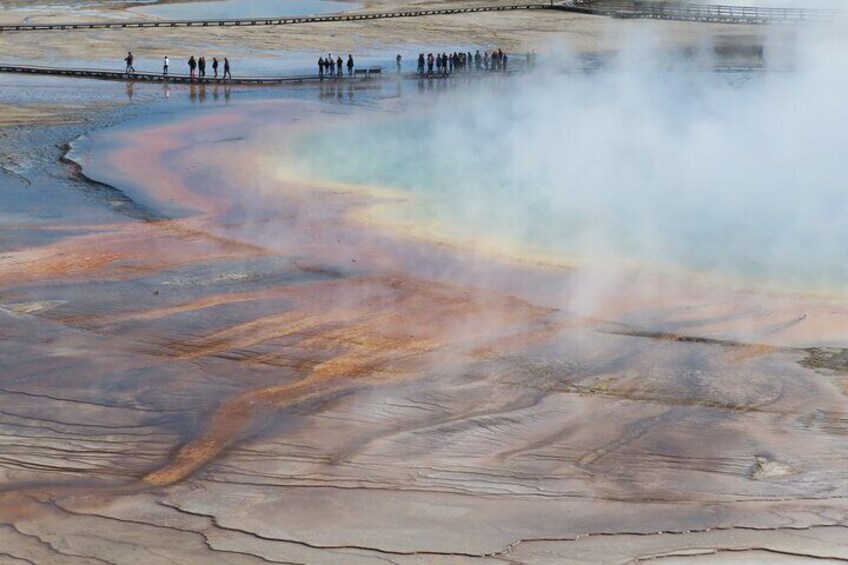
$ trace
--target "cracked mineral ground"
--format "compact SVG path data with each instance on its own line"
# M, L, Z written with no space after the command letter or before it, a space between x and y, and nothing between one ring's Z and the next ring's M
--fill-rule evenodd
M848 115L841 100L831 99L830 74L804 73L801 47L787 68L728 75L697 67L602 69L432 80L347 81L280 88L101 83L72 79L0 76L0 564L180 564L441 565L688 563L803 563L848 561L848 290L845 286L848 204L842 188ZM369 24L335 24L294 30L192 31L191 42L272 56L319 37L389 60L399 44L411 62L423 44L448 44L458 37L477 46L546 49L563 37L573 50L606 57L645 29L664 33L674 49L650 45L650 53L700 49L707 39L773 45L744 27L598 20L596 16L522 13ZM90 42L96 64L125 41L159 38L136 31L79 33L64 50ZM59 37L20 36L20 46L0 37L3 56L47 57ZM24 10L27 18L92 17L52 11L52 4ZM178 32L166 29L152 51L178 50ZM98 17L123 17L120 7L103 8L85 4ZM767 92L782 102L756 112ZM698 151L716 151L705 164L690 157ZM387 4L377 0L350 9L379 9ZM6 20L25 2L11 2Z

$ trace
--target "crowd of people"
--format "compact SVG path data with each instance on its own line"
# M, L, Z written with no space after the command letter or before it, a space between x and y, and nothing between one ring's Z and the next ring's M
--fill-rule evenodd
M459 71L507 71L509 64L509 56L502 48L491 52L485 50L482 54L478 49L474 55L470 52L460 52L436 54L431 53L427 54L420 53L417 60L417 73L422 76L446 75ZM327 57L322 56L318 57L318 74L320 79L329 78L343 78L346 66L348 76L353 76L355 65L353 57L349 54L346 61L340 56L334 56L328 53ZM395 58L397 74L401 74L403 57L399 53ZM526 56L526 62L531 66L535 60L535 53L529 52Z
M197 60L193 55L188 59L189 74L191 81L196 79L203 80L206 78L206 71L207 63L205 57L201 55ZM232 78L230 64L228 58L224 58L223 63L222 79ZM213 57L211 68L213 72L213 79L218 79L219 63L217 58ZM165 56L164 74L167 75L169 60Z
M346 62L338 55L335 59L332 54L328 54L326 58L319 56L318 63L319 78L322 79L326 76L329 78L339 78L343 77L345 65L346 67L348 76L352 76L354 72L355 64L354 60L351 54L348 55Z
M192 81L197 80L205 80L207 76L207 62L205 56L201 56L196 59L193 55L186 61L189 69L189 76ZM219 79L219 69L221 69L221 80L232 79L231 68L230 61L225 57L221 63L216 57L213 57L209 65L213 74L212 79ZM136 73L134 66L135 57L132 52L128 52L127 56L124 60L126 64L125 74ZM169 56L165 56L163 60L163 70L162 75L167 78L169 76L170 64Z
M478 49L474 55L470 52L460 52L436 54L430 53L426 55L420 53L417 60L417 73L422 76L445 75L463 71L507 71L509 63L509 56L501 49L494 51L481 53ZM531 58L528 53L528 63Z
M473 55L470 51L436 54L430 53L426 55L420 53L417 59L417 73L421 76L446 75L463 71L507 71L509 67L509 55L499 48L491 52L478 50ZM215 56L209 64L204 56L196 58L192 55L187 62L190 80L207 80L207 64L211 70L212 79L219 80L219 68L221 80L232 79L230 60L225 57L222 62ZM343 78L346 69L348 77L354 76L355 61L350 53L345 61L341 55L335 56L330 54L318 57L318 79L331 78ZM136 73L134 66L135 56L129 51L125 60L126 65L125 74ZM170 69L170 58L164 56L162 76L168 78ZM402 57L399 53L395 59L398 76L402 71ZM535 53L529 52L526 56L526 62L531 67L535 61Z

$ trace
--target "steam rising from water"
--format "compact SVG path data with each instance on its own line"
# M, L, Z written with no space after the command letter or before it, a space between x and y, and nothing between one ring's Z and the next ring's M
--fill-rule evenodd
M767 51L770 61L793 51L795 71L728 75L694 69L692 62L680 62L669 69L667 59L638 39L612 69L590 74L565 75L539 70L529 79L489 81L420 103L400 119L342 125L307 135L296 144L295 159L306 174L348 183L401 187L422 196L405 213L417 219L437 220L445 232L505 237L528 246L567 255L587 263L626 260L755 279L775 284L845 290L848 277L848 159L848 106L843 95L848 69L845 38L830 35L792 45L771 43Z

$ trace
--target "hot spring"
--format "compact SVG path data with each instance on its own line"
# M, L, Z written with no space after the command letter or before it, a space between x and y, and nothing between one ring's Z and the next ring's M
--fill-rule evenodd
M717 276L743 282L822 291L846 290L848 237L848 199L844 186L848 165L842 151L848 141L848 110L833 86L834 70L845 70L846 63L832 60L808 65L803 71L726 74L681 68L632 69L626 61L615 69L588 74L536 74L518 79L492 79L439 96L406 100L406 111L365 118L345 117L287 140L283 169L290 174L331 183L400 189L407 205L391 207L392 221L415 225L437 238L489 239L582 262L625 262Z

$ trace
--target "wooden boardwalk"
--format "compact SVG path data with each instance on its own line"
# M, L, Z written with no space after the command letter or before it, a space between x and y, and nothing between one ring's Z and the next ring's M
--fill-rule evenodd
M155 19L115 21L81 22L7 23L0 24L0 32L27 32L112 29L265 26L276 26L317 23L352 22L397 18L407 18L487 12L502 12L522 10L556 10L624 18L638 18L720 23L753 24L794 23L826 21L845 16L845 12L838 10L798 8L766 8L639 0L538 0L532 3L376 13L348 13L300 17L253 18L202 20L159 20Z
M564 10L622 18L656 19L697 22L743 24L754 25L784 23L791 24L813 22L825 22L844 17L846 12L839 10L800 8L778 8L731 6L660 1L620 0L572 0L560 3Z
M166 76L160 73L140 72L127 74L119 71L99 69L68 68L25 65L0 64L0 73L9 73L40 76L52 76L126 82L138 82L203 86L243 86L247 85L264 86L321 83L334 84L375 81L400 78L405 79L440 79L462 77L475 77L511 75L528 71L526 65L517 62L509 71L482 71L460 72L444 75L435 72L432 76L420 75L416 72L404 72L399 75L393 72L367 77L345 75L338 78L322 78L317 74L304 74L273 77L258 77L238 76L228 80L209 78L192 80L187 74L170 74ZM706 72L759 72L767 70L759 65L731 64L721 64L711 67L705 67L697 69ZM564 71L569 72L583 73L587 71L600 70L595 64Z
M225 80L206 77L203 81L197 79L193 80L187 74L170 74L166 76L160 73L143 72L127 73L118 71L99 69L71 68L25 65L0 64L0 73L10 73L30 75L51 76L120 81L158 82L162 83L181 84L260 85L269 85L310 81L319 79L318 75L293 75L282 77L239 77Z
M149 83L222 86L245 85L267 86L312 83L338 84L347 82L356 83L399 78L408 79L427 78L440 79L461 76L491 76L516 73L525 70L525 65L514 62L514 67L508 71L476 71L444 75L437 73L421 76L416 72L404 72L399 75L394 71L363 76L359 75L351 77L345 74L337 78L321 77L317 74L295 74L275 77L267 76L237 76L231 79L212 78L208 76L202 80L192 79L186 74L170 74L166 76L160 73L142 72L128 73L111 70L4 64L0 62L0 73L8 73L41 76L53 76L127 82L145 82Z
M383 19L420 17L487 12L501 12L521 10L548 9L559 7L548 1L540 0L533 3L424 10L402 11L378 13L350 13L297 17L249 18L204 20L158 20L154 19L138 20L87 22L27 23L12 23L0 24L0 32L29 32L40 31L149 28L219 27L260 26L274 26L317 23L340 22L352 22Z

